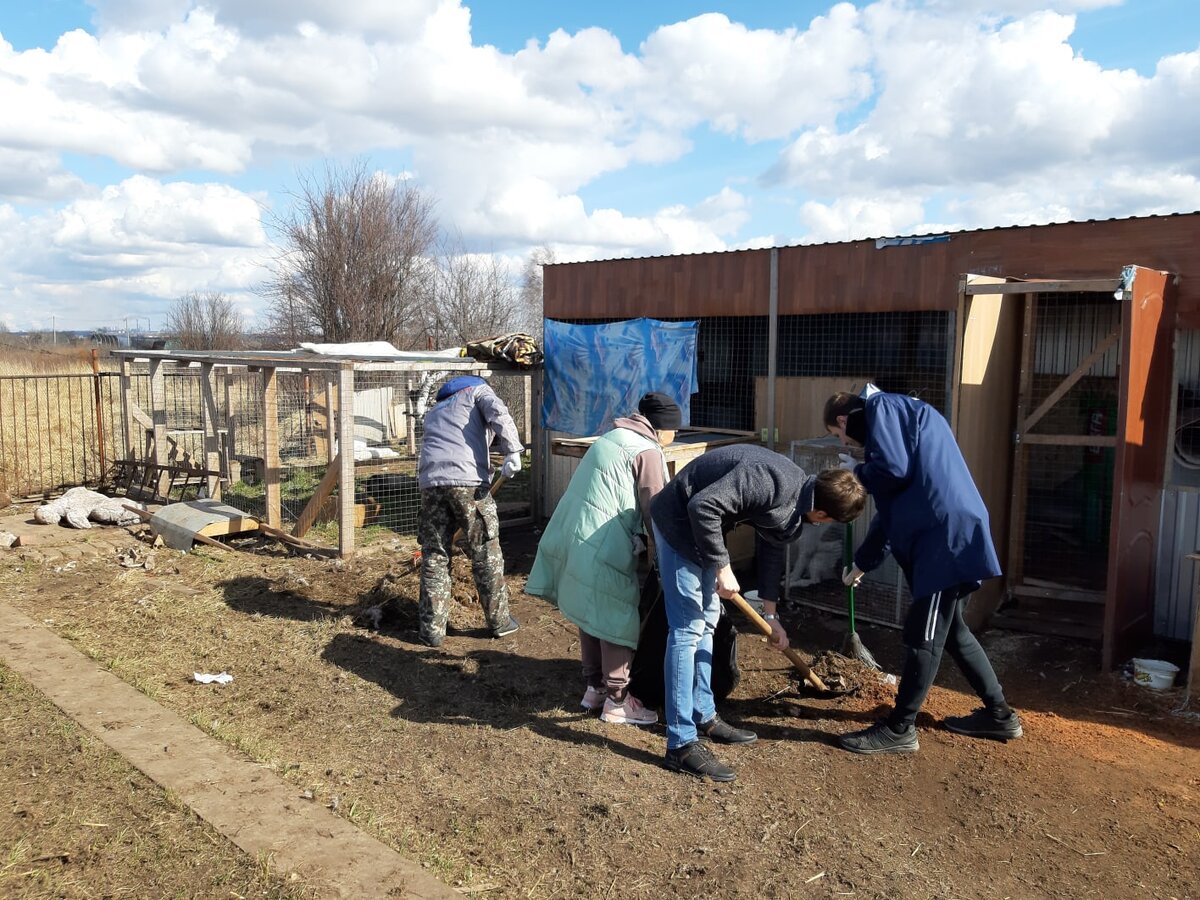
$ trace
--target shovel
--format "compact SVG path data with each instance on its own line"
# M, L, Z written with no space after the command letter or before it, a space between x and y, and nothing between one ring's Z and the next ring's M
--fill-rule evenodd
M816 673L811 668L801 654L789 646L781 651L793 664L802 676L813 688L822 693L835 697L839 692L830 689ZM772 628L746 600L740 593L734 592L728 600L752 622L760 632L769 637L773 635Z

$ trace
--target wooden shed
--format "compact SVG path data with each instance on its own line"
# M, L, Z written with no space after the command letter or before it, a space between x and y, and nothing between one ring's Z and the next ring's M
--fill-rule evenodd
M1187 639L1192 627L1190 553L1200 547L1200 473L1177 451L1200 400L1200 212L706 254L551 265L544 272L545 316L575 323L642 317L700 320L700 392L693 399L693 426L753 429L780 452L821 433L819 405L832 389L850 389L870 378L886 390L916 394L940 409L950 420L988 506L1006 577L982 591L975 611L1011 626L1102 639L1107 667L1154 634Z

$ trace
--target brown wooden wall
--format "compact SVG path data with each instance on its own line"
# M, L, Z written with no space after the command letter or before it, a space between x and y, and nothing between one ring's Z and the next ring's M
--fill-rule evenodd
M946 243L876 249L872 240L779 249L779 311L781 315L827 312L871 312L957 309L959 276L968 273L1020 278L1118 277L1122 266L1132 264L1168 271L1182 278L1176 292L1178 327L1200 329L1200 212L1182 215L997 229L957 233ZM553 265L544 270L545 315L551 319L768 315L770 250L721 253Z

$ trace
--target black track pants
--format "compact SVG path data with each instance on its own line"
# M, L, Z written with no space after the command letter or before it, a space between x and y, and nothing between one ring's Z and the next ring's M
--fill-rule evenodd
M989 709L1005 709L1005 697L992 666L979 642L966 624L962 615L969 593L961 594L957 587L928 596L914 599L904 626L903 636L906 647L906 657L899 685L895 708L887 723L894 729L906 729L913 724L935 678L944 650L954 659L975 692Z

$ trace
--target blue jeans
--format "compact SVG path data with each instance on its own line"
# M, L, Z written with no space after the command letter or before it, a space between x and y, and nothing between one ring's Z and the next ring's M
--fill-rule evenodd
M665 689L665 719L668 749L677 749L698 740L697 725L710 720L717 714L711 684L713 636L720 610L720 600L715 590L716 570L702 568L679 554L655 526L654 531L668 627L668 634L664 667Z

